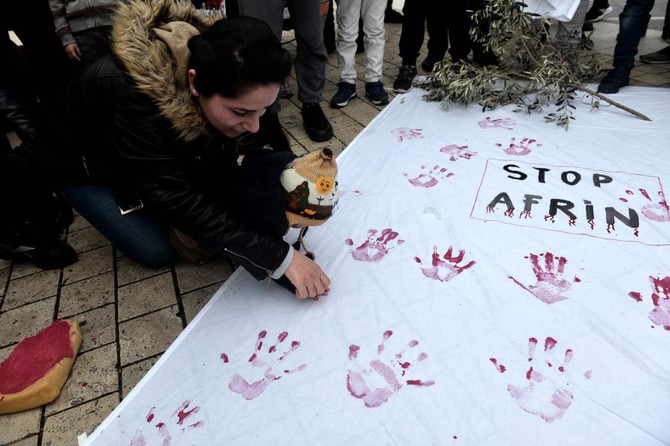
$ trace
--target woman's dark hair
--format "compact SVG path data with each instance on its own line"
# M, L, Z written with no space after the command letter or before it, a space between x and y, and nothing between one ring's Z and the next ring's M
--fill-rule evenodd
M188 67L196 70L195 88L206 97L215 94L233 98L256 86L283 82L290 73L291 61L289 52L282 48L281 44L270 28L264 21L250 17L236 17L218 20L207 31L190 39L187 44L191 54Z

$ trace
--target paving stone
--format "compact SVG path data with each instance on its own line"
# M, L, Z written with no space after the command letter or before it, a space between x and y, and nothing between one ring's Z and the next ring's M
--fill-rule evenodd
M197 314L213 296L220 287L219 283L182 295L182 301L185 313L187 323L190 323Z
M172 274L169 272L118 288L118 312L119 321L123 321L175 304L176 300L175 287L173 281Z
M124 256L119 256L117 259L117 280L118 286L122 286L134 282L163 273L171 269L168 267L163 267L151 268L143 266L135 262Z
M117 361L116 344L111 344L80 354L76 358L72 369L57 399L46 406L46 416L77 406L118 390L119 386L119 380L116 365Z
M215 258L206 264L198 266L184 263L175 266L179 292L183 294L196 289L225 281L231 275L233 271L229 261L224 256Z
M94 227L90 226L72 233L68 234L67 241L75 250L79 254L104 246L110 245L110 241L97 231Z
M166 350L183 329L181 318L177 316L179 308L175 305L168 308L161 310L119 324L120 340L120 357L122 366L162 353Z
M63 269L62 285L66 285L113 270L113 250L111 245L81 253L77 262Z
M54 306L56 301L55 297L51 297L37 302L4 312L0 316L0 348L18 343L22 338L35 335L42 330L46 328L52 323L53 319Z
M59 315L71 315L79 313L114 302L115 297L114 286L114 276L113 272L108 272L61 287Z
M89 434L93 432L112 411L119 404L119 395L115 393L93 401L59 413L47 417L44 427L42 446L78 446L77 436L83 433Z
M50 270L46 271L40 271L30 275L21 277L10 281L7 290L4 303L2 307L3 311L8 310L56 295L58 290L58 282L60 275L60 271L56 270Z
M125 398L153 366L161 356L155 356L155 357L127 366L122 369L122 398Z
M0 444L5 445L10 443L39 433L40 429L41 409L37 408L25 411L11 414L6 414L0 415ZM25 443L28 444L38 444L36 443Z
M80 354L89 350L108 344L115 342L116 338L116 312L114 304L109 304L90 311L78 314L77 316L65 315L61 316L62 319L72 319L77 321L80 325L80 330L82 338L82 344L80 348Z

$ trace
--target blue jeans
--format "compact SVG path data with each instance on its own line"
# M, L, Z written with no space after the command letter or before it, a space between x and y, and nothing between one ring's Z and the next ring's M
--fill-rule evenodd
M149 267L156 267L169 265L179 258L169 240L169 227L161 222L151 211L145 208L122 216L110 188L100 184L88 184L59 189L59 191L71 204L78 213L90 223L114 245L129 258L136 262Z
M625 67L630 70L634 67L635 56L636 56L642 32L643 32L650 17L650 12L654 5L655 0L627 0L623 10L619 17L619 32L614 52L613 67Z

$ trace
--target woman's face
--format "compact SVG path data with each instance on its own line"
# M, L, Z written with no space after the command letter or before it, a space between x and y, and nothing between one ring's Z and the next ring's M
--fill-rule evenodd
M216 94L209 97L205 97L197 93L194 94L205 118L209 123L225 136L235 138L247 132L256 133L259 129L259 120L269 106L276 100L280 86L279 82L263 86L258 86L244 93L239 98L229 98Z

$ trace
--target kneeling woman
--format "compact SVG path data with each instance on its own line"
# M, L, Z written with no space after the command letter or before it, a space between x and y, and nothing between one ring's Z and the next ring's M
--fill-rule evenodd
M112 30L112 54L79 73L69 86L65 99L66 109L59 119L77 160L81 159L87 181L62 188L63 194L80 214L90 222L122 252L139 263L154 266L172 263L177 257L168 237L171 228L209 248L233 258L259 279L288 279L295 287L298 298L315 297L327 292L331 281L318 265L280 238L239 217L233 208L238 154L249 148L272 147L276 150L286 150L289 146L276 118L268 109L276 100L280 86L290 72L290 56L264 22L248 17L242 17L212 21L199 15L189 2L173 0L132 0L119 6Z

